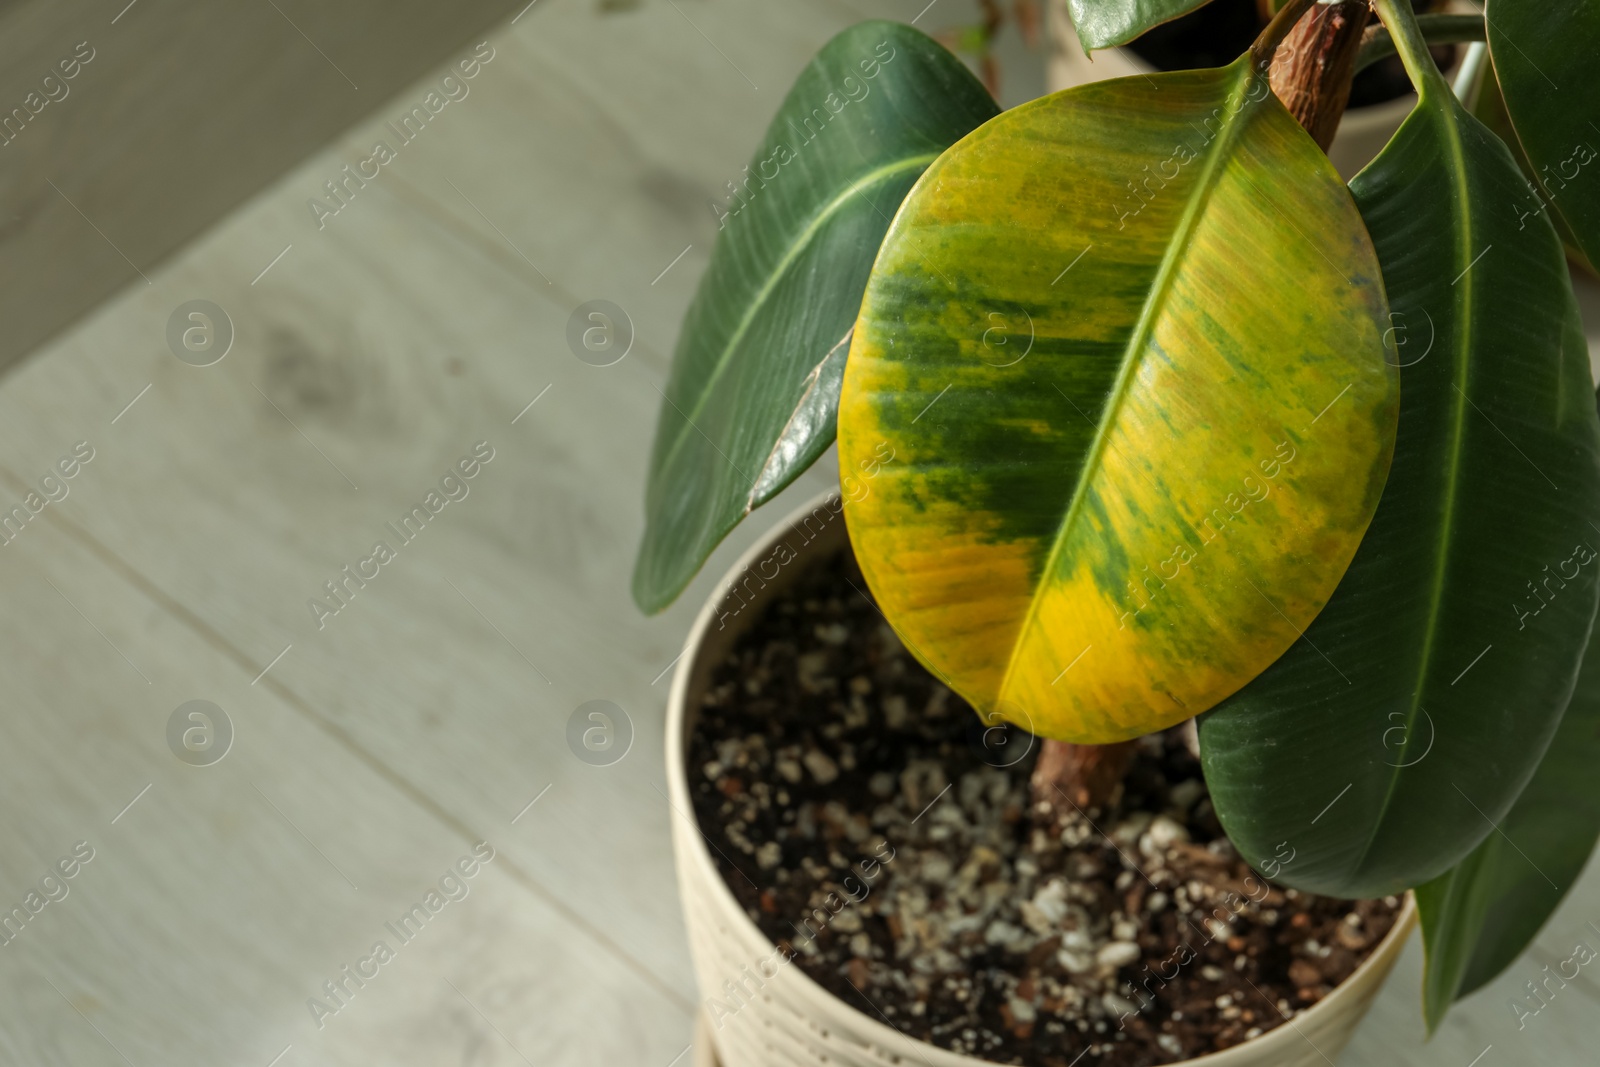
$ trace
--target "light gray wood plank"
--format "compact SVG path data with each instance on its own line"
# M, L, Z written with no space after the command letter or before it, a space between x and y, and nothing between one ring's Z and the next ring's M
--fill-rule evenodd
M482 837L492 845L509 834L506 825L457 826L357 759L269 689L251 685L252 671L88 551L46 512L0 554L0 579L8 593L0 633L5 648L6 744L0 752L0 897L8 916L80 840L93 852L73 877L42 887L55 896L0 945L0 1057L17 1064L266 1064L291 1044L283 1065L523 1061L461 997L464 993L524 1055L555 1063L666 1062L687 1042L689 1015L614 949L585 936L501 854L449 890L462 899L446 904L405 944L388 928ZM211 767L187 766L168 749L165 726L172 709L197 695L223 706L237 731L231 751ZM319 1028L306 1002L382 939L396 956Z
M129 283L142 285L159 263L230 210L441 61L523 8L527 0L469 0L443 5L414 0L353 0L331 5L295 0L230 0L205 4L203 17L185 0L144 0L103 3L20 0L0 9L0 117L25 109L0 136L0 263L9 283L0 288L0 314L9 327L0 338L0 366L12 362ZM93 57L63 81L59 64L76 53Z

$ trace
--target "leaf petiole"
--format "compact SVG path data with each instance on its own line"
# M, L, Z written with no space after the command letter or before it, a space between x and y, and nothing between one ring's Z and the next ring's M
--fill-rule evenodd
M1417 16L1417 24L1425 41L1430 45L1481 42L1486 39L1486 25L1481 15L1440 14L1422 14ZM1383 26L1374 24L1368 27L1364 35L1355 65L1356 72L1397 53L1392 36Z
M1315 0L1289 0L1277 12L1250 47L1249 54L1256 68L1264 71L1278 47Z
M1391 44L1397 51L1406 69L1407 74L1421 98L1436 93L1450 94L1451 90L1428 50L1428 43L1409 4L1399 4L1394 0L1373 0L1375 12L1388 32Z

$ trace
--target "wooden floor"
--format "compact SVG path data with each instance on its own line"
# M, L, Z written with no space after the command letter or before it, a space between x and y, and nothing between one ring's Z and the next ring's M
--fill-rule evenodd
M528 0L339 0L211 0L197 19L193 0L2 0L0 9L0 183L0 300L0 368L29 353L131 281L143 282L170 254L428 70L518 12Z
M825 38L866 13L911 19L923 0L805 0L786 4L659 0L607 15L596 2L544 0L489 36L493 60L410 144L385 128L430 91L427 78L12 373L0 385L0 513L18 503L81 441L94 455L0 554L0 723L0 911L49 900L0 951L0 1063L88 1066L685 1065L696 999L676 900L661 757L664 691L690 615L712 586L706 575L664 617L642 620L627 597L646 451L677 322L705 263L716 223L704 202L740 169L786 85ZM1591 869L1530 954L1424 1043L1418 1011L1419 954L1414 944L1342 1064L1469 1064L1563 1064L1592 1063L1598 986L1588 969L1519 1033L1506 1000L1580 939L1600 948L1600 875ZM578 361L565 341L569 313L596 297L624 307L638 335L625 360L604 369ZM594 698L617 703L632 722L632 749L611 767L580 763L566 744L568 717ZM191 367L168 351L168 317L195 298L224 308L236 336L220 363ZM169 719L191 699L218 704L235 734L221 761L192 767L169 748ZM389 530L481 441L494 456L409 544ZM306 203L382 137L397 153L321 230ZM335 615L314 616L307 603L384 540L396 553ZM432 890L441 909L405 941L390 929ZM69 879L43 881L74 848L93 854ZM759 520L712 560L713 575L758 531ZM449 876L477 844L493 860ZM394 958L364 964L382 940ZM797 492L827 484L814 470Z

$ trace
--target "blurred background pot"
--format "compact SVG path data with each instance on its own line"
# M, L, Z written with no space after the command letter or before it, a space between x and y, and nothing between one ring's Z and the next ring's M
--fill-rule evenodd
M693 625L669 699L666 768L671 807L674 858L700 997L729 997L724 983L741 982L745 991L735 1012L713 1027L701 1009L694 1051L696 1067L770 1067L776 1065L871 1067L921 1063L931 1067L972 1067L987 1062L909 1038L827 992L796 966L779 962L774 944L748 918L723 879L695 818L685 760L703 696L713 671L766 606L809 569L849 547L839 498L826 492L801 508L737 561ZM1199 1067L1322 1067L1344 1047L1398 957L1415 920L1415 903L1409 895L1395 927L1351 976L1320 1002L1285 1024L1231 1049L1182 1062ZM747 580L759 562L770 559L779 541L786 541L797 557L764 583Z
M1102 50L1086 57L1063 0L1049 0L1046 19L1048 49L1046 75L1047 90L1054 92L1095 81L1179 69L1225 65L1244 52L1260 28L1256 0L1215 0L1197 11L1156 28L1128 46ZM1390 57L1356 76L1350 103L1327 155L1347 180L1378 154L1417 102L1398 59ZM1449 10L1472 11L1470 7L1451 3Z

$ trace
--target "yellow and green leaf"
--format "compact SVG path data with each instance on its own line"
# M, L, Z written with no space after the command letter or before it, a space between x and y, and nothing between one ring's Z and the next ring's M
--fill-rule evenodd
M1254 55L1227 67L1109 81L1058 93L1001 115L962 140L930 167L902 205L878 255L855 328L838 414L841 473L860 487L846 511L855 551L882 609L915 654L985 714L997 713L1047 737L1097 744L1138 736L1188 718L1232 694L1285 651L1326 603L1365 531L1385 482L1398 408L1398 374L1385 358L1386 306L1378 263L1353 201L1324 156L1271 94Z

